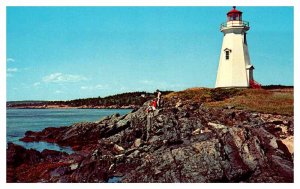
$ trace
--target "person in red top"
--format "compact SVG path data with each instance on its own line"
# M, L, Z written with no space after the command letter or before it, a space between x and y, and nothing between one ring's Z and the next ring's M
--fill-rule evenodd
M157 106L157 101L158 100L154 99L153 100L148 107L146 111L148 112L156 110Z
M157 100L155 98L152 102L152 109L155 110L156 110L157 106Z

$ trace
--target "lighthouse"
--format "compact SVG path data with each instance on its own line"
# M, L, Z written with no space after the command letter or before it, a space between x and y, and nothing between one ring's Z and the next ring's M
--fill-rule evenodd
M254 82L253 77L253 71L254 67L251 65L248 48L247 41L247 32L250 28L249 26L249 22L242 20L242 12L236 9L235 5L232 10L227 13L227 21L220 26L220 30L223 34L223 41L221 50L220 55L219 64L215 87L218 88L244 87L250 87L251 82Z

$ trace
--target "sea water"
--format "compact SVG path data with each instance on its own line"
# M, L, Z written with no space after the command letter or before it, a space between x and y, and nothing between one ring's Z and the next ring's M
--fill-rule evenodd
M62 147L52 143L42 142L32 142L26 143L18 140L23 137L26 131L40 131L48 127L56 127L69 126L75 123L80 122L93 122L98 120L105 116L110 115L117 113L123 115L131 111L130 109L7 109L7 142L12 142L20 145L28 149L32 148L41 151L47 149L67 152L71 154L72 150L70 147Z

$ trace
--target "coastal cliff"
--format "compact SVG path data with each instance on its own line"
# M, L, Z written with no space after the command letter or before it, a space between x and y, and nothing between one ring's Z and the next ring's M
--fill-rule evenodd
M70 154L48 150L40 152L32 149L28 150L12 143L8 143L7 154L7 182L110 182L114 180L121 182L276 182L294 182L293 134L294 130L293 101L293 90L210 89L197 88L173 93L163 96L163 104L159 109L149 113L145 112L150 101L145 102L142 106L123 116L117 114L105 117L96 122L77 123L68 127L53 128L49 127L39 132L27 131L21 141L30 142L44 141L72 147L74 153Z

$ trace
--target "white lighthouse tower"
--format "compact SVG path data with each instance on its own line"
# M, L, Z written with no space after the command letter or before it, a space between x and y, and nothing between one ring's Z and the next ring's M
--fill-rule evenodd
M247 31L250 29L249 22L242 20L242 12L237 10L235 5L232 10L227 13L227 22L221 24L220 31L224 34L222 46L220 55L219 64L216 82L216 88L239 87L249 87L251 82L254 82L253 77L253 71L254 67L251 65L250 60L247 43L246 36Z

